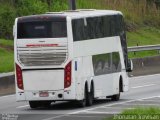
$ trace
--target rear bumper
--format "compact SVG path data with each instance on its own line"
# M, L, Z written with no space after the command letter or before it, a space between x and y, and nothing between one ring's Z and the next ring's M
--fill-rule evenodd
M39 95L39 91L32 91L18 92L16 95L17 102L18 101L49 101L47 100L52 101L56 101L71 100L75 100L76 98L74 92L69 91L71 90L66 91L62 90L57 90L59 91L48 91L49 95L48 97L40 97Z

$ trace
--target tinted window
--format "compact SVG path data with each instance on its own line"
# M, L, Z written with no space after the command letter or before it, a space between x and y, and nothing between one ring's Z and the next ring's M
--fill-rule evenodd
M85 40L86 38L86 34L84 29L85 29L84 23L84 19L76 19L78 20L74 20L73 19L72 24L73 38L75 42L76 41Z
M26 38L52 38L67 37L67 33L66 22L50 21L34 21L32 22L22 22L18 23L18 31L17 31L18 33L17 38L21 38L19 39Z
M121 66L119 53L117 52L113 52L112 55L112 72L120 72L121 70Z
M95 76L106 74L120 72L121 70L121 66L119 53L117 52L112 52L114 53L101 54L97 55L93 55L92 58L93 63L94 75L97 75Z
M103 21L103 36L106 37L110 37L111 35L111 27L110 20L110 16L104 16L102 17Z
M106 74L112 73L111 58L111 54L109 53L107 54L101 54L92 56L93 65L94 69L93 67L94 70L94 73L96 76Z
M85 20L83 19L78 19L72 20L72 24L73 34L74 41L86 40L91 39L101 38L108 37L117 36L121 34L123 30L122 17L121 15L115 15L109 16L109 15L107 16L91 17L86 18L86 23L87 23L86 26L84 22Z

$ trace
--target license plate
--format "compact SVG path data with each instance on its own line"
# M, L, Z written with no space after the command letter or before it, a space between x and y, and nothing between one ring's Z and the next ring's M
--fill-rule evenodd
M39 92L39 96L42 97L48 97L49 95L49 93L47 92L41 91L43 92Z

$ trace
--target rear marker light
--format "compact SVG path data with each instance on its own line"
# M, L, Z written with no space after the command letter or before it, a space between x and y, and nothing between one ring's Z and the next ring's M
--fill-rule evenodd
M24 89L23 84L22 70L21 70L20 66L16 64L16 70L17 84L18 88L23 90Z
M64 72L64 88L66 88L70 86L71 84L71 74L72 70L71 69L71 62L69 62L66 66Z

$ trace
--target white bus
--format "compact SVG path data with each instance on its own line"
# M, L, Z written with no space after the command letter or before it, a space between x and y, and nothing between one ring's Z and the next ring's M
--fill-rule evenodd
M16 18L14 28L14 38L15 66L16 72L15 76L16 88L16 95L17 101L28 101L31 108L35 108L43 106L49 106L54 101L77 101L83 107L87 105L92 105L94 99L102 99L111 98L111 100L119 100L120 96L120 92L128 91L128 76L127 72L131 71L132 66L127 56L126 34L125 34L123 16L121 12L108 10L77 10L75 11L68 11L56 13L52 12L40 15L27 16Z

